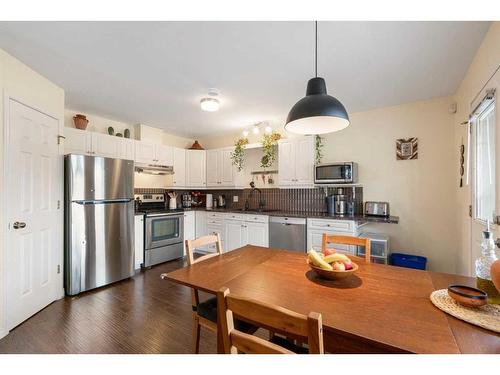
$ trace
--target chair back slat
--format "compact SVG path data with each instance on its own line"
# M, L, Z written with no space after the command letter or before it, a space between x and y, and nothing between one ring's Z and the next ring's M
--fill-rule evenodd
M223 252L220 237L219 233L211 235L203 236L193 240L186 240L185 244L188 261L188 265L192 265L196 263L204 261L208 259L222 254ZM202 256L195 259L194 254L195 249L212 244L216 243L216 252L212 254L207 254Z
M282 307L263 303L249 299L231 295L228 288L221 288L217 294L217 302L218 316L225 353L235 354L239 352L267 354L288 354L293 353L287 349L263 339L239 331L234 328L234 321L233 314L256 325L270 329L274 332L287 333L307 339L310 353L315 353L319 354L324 352L323 345L322 323L321 314L311 313L307 316L288 310Z
M322 239L322 252L327 248L328 244L339 244L348 245L363 246L365 249L365 262L371 262L371 244L370 239L350 236L333 235L329 235L324 232Z
M234 315L245 317L245 319L255 323L259 323L265 326L274 328L282 333L288 333L299 336L307 337L308 327L307 317L305 316L283 308L279 306L275 306L262 303L258 303L249 299L232 296L226 297L227 308L232 311Z
M296 354L276 344L275 344L258 337L235 330L233 330L230 335L232 345L240 352L251 354Z

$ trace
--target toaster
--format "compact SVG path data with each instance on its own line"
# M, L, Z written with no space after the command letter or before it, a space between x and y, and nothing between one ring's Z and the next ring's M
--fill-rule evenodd
M374 216L381 216L386 217L390 216L389 206L389 202L380 202L369 201L365 202L365 215Z

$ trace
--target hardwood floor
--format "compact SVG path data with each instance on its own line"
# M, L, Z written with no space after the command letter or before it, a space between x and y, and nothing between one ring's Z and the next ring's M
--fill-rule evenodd
M160 273L172 271L184 266L184 261L178 260L156 266L151 269L137 274L133 278L74 297L67 297L53 303L11 331L7 336L0 340L0 353L191 353L192 325L190 289L160 278ZM200 353L216 353L216 335L202 329L200 347Z

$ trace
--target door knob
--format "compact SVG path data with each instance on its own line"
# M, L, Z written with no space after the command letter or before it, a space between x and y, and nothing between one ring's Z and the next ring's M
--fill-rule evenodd
M26 223L22 222L17 222L17 221L13 223L13 228L16 229L21 229L26 227Z

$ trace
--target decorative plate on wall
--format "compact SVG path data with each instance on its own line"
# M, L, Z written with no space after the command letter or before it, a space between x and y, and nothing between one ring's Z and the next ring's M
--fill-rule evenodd
M406 139L396 139L396 156L397 160L411 160L418 159L418 138L410 138Z

